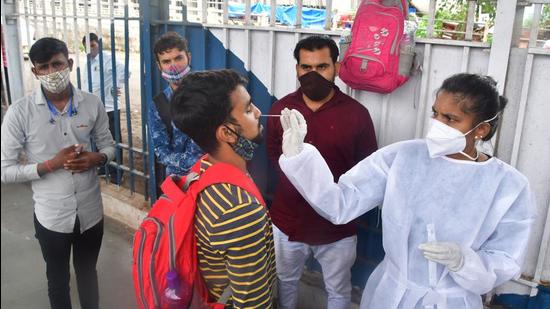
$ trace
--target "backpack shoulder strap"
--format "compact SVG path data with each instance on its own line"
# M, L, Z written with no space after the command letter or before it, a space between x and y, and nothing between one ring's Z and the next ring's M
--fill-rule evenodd
M163 91L153 98L156 107L160 117L164 124L166 128L168 135L169 139L172 140L173 134L172 121L170 109L170 104Z

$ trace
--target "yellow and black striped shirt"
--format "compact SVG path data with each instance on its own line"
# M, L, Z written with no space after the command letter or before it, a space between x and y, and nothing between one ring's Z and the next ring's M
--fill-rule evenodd
M217 184L206 188L198 197L195 218L195 222L199 268L210 294L214 299L218 299L226 287L230 284L232 292L231 300L234 308L272 308L273 288L276 279L274 246L272 234L271 220L267 213L267 209L251 194L237 186L226 184ZM201 164L201 173L212 164L202 159Z

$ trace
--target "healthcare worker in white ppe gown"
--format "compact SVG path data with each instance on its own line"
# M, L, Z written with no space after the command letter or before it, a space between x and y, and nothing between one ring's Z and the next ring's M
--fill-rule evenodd
M482 308L481 296L497 286L519 275L535 212L535 201L527 179L514 168L500 160L478 151L475 144L489 140L493 136L507 99L499 95L494 79L489 77L472 74L457 74L445 80L439 90L434 104L430 128L425 139L400 142L385 147L369 156L339 178L336 184L324 159L312 145L302 142L308 128L304 119L297 111L283 110L281 120L283 128L283 153L279 161L280 167L292 183L318 213L335 224L344 224L379 206L382 214L383 246L386 254L384 259L371 275L364 290L360 307L376 309L411 308Z

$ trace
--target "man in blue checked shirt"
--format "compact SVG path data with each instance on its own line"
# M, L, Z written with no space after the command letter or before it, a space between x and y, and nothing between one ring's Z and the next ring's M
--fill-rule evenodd
M159 187L166 175L185 175L203 152L188 136L180 131L173 125L170 113L170 102L173 93L182 79L190 70L190 64L191 56L189 52L187 41L175 32L167 32L158 39L155 44L153 50L156 61L162 77L168 82L169 86L153 98L153 102L149 103L148 119L148 123L157 160L156 165L157 183Z

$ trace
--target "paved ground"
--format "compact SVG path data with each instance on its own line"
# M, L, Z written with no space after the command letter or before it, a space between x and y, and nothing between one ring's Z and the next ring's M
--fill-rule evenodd
M10 185L1 184L1 307L15 309L48 308L47 285L45 274L45 264L42 258L39 245L34 236L33 218L32 195L29 185L24 184ZM131 275L131 233L114 220L106 219L105 224L105 232L97 268L99 277L101 308L136 308ZM73 270L71 266L71 295L74 309L79 307Z
M1 308L19 309L49 308L47 293L47 284L45 274L45 266L37 240L34 238L32 193L28 184L1 184ZM131 241L133 232L116 221L106 218L105 225L105 232L97 268L99 276L101 308L115 309L136 308L131 275ZM326 295L323 290L309 284L307 279L301 284L300 291L299 309L317 309L326 307ZM71 294L74 308L79 309L74 272L71 272Z

